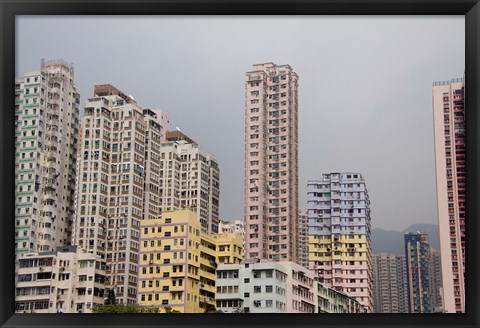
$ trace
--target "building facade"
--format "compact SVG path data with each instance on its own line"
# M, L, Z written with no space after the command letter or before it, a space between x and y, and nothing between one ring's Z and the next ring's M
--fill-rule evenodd
M241 220L236 220L233 222L219 220L219 233L234 233L234 232L240 235L243 241L242 246L243 244L243 256L245 259L245 226L243 221Z
M103 304L104 300L105 276L105 261L95 255L73 246L58 247L55 251L32 253L26 253L19 257L18 281L16 286L15 309L16 313L91 313L94 306Z
M350 297L343 293L337 291L331 288L329 288L317 282L318 304L318 313L365 313L366 311L364 307L356 300Z
M406 271L407 273L407 295L408 313L433 313L430 268L430 246L428 242L428 235L421 233L406 233L404 238L405 242Z
M372 263L373 277L374 313L407 313L408 310L407 299L406 262L405 261L405 256L386 253L382 253L378 254L374 254Z
M220 180L220 173L218 162L215 157L195 141L179 131L168 131L166 134L166 142L162 143L161 151L160 174L160 184L161 210L165 211L189 209L197 213L197 218L201 224L203 231L211 234L218 232L219 216Z
M219 222L219 233L223 233L227 232L232 233L230 232L235 232L243 236L245 236L245 226L243 221L241 220L234 220L233 222L221 220Z
M243 312L256 313L362 313L366 311L358 301L323 285L315 281L313 272L298 264L290 261L269 262L256 259L249 259L240 264L220 265L217 271L217 309L227 313Z
M246 248L246 257L264 259L276 261L297 261L296 239L298 210L298 76L289 65L276 65L271 63L253 65L253 70L246 73L245 136L245 206Z
M443 291L442 280L441 263L441 259L440 252L432 248L430 250L430 272L431 282L430 289L432 293L432 308L434 313L444 313L443 302Z
M368 193L364 179L359 173L325 173L320 180L308 180L307 193L307 202L309 253L309 268L315 272L316 279L321 283L354 298L362 304L368 312L373 312L372 259L371 245L370 204Z
M41 61L40 71L28 73L15 80L15 121L16 129L15 136L16 160L15 247L17 255L32 252L54 251L57 246L70 245L72 241L72 227L74 216L74 201L76 169L79 104L80 95L76 92L73 66L61 60Z
M160 216L160 153L161 133L160 122L152 111L142 110L134 100L113 86L108 84L94 86L94 97L87 100L82 125L82 149L79 168L76 231L76 244L90 252L98 255L107 262L106 271L106 288L113 288L118 303L136 304L137 292L138 259L140 236L140 220L154 218Z
M444 302L445 313L465 313L465 219L465 133L464 78L441 82L434 82L433 88L434 135L435 145L436 180L437 192L437 204L439 225Z
M241 310L251 313L315 313L317 309L317 301L316 284L312 273L307 269L291 261L270 262L254 260L247 260L240 264L221 264L217 271L217 309L229 313Z
M297 259L297 263L308 269L309 264L308 259L308 217L306 211L301 210L298 215L297 232L297 252L298 256Z
M141 237L140 250L138 304L158 308L162 312L167 307L183 313L202 313L209 308L215 307L216 287L216 269L220 263L240 263L242 259L242 238L237 233L229 233L210 235L202 231L202 227L195 213L189 210L179 210L175 211L164 211L161 218L153 219L146 219L141 222Z
M166 132L170 131L170 121L169 116L167 111L163 109L151 109L156 115L158 119L160 122L161 130L162 128L161 135L161 140L162 142L166 142Z

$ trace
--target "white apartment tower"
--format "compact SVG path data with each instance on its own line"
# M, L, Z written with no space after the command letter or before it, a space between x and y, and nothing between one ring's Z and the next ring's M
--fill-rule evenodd
M161 148L160 173L160 206L162 211L169 210L176 210L189 209L195 212L204 232L211 234L218 233L219 221L219 206L220 188L219 181L220 171L216 158L203 147L180 131L168 131L165 138L166 142L162 143Z
M298 76L289 65L276 65L271 63L253 65L253 69L246 73L245 138L245 202L246 258L252 259L256 258L277 261L297 261L298 256L297 251L298 185Z
M76 231L76 243L88 251L96 254L106 261L106 288L113 288L118 302L132 304L136 303L140 228L140 220L156 218L160 215L160 154L161 132L160 123L154 112L141 109L133 99L109 84L95 86L94 91L95 96L87 100L82 125L83 140L78 179L79 183Z
M15 249L17 255L29 252L38 252L53 251L56 247L71 244L74 213L74 197L75 187L79 101L80 96L76 91L74 83L74 70L72 65L61 60L41 61L40 71L27 73L15 81L16 169L16 181L15 192L16 200Z

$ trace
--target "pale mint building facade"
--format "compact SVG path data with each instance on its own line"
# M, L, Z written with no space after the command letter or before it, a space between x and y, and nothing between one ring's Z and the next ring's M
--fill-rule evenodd
M32 252L52 251L58 246L69 245L72 241L72 229L74 217L77 139L79 120L79 95L76 90L74 82L74 67L62 60L42 61L39 71L27 73L15 80L15 159L16 163L15 208L15 249L17 255Z

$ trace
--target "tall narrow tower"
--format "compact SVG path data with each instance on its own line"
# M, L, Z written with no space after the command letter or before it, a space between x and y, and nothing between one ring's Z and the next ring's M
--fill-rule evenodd
M15 80L16 156L16 216L15 247L16 253L54 251L56 247L71 244L74 209L75 175L77 152L77 142L79 107L79 95L76 91L74 83L74 70L72 65L61 60L41 61L40 71L28 73Z
M245 138L245 200L246 258L257 258L278 261L297 261L298 256L296 243L298 208L298 76L289 65L276 65L271 63L253 65L252 71L246 73Z
M442 82L435 82L433 86L433 102L436 174L437 202L439 224L440 246L444 300L444 311L450 313L460 313L465 312L465 286L464 282L465 262L465 135L464 80L460 78Z
M430 270L430 246L428 242L428 235L423 233L406 233L404 237L405 243L406 272L407 278L407 293L408 313L433 313L432 302L432 296Z

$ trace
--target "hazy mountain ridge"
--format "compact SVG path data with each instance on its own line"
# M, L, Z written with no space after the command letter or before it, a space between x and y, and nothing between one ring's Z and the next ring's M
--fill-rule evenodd
M405 232L416 232L418 231L427 233L429 237L429 242L431 247L439 251L440 247L438 225L432 224L413 224L402 231L386 230L379 228L372 229L371 240L372 238L372 250L375 255L382 252L404 255L404 236Z

